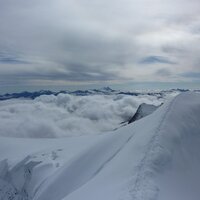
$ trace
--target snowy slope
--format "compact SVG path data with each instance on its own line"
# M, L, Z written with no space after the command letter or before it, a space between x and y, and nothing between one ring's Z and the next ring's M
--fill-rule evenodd
M200 183L200 156L199 152L200 136L200 94L188 92L181 94L159 108L152 114L134 123L112 132L101 135L75 137L71 138L53 139L32 139L0 138L0 199L26 200L134 200L196 200L200 195L198 187Z

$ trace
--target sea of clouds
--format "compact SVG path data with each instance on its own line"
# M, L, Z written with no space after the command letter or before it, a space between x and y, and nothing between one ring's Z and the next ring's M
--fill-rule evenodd
M39 97L34 100L14 99L0 102L0 136L15 137L38 138L50 138L76 136L90 134L100 134L120 127L120 123L129 120L134 114L141 103L145 103L159 105L164 99L159 99L155 96L147 95L136 96L120 95L102 95L80 96L75 96L67 94L59 94L58 96L52 95L44 95Z

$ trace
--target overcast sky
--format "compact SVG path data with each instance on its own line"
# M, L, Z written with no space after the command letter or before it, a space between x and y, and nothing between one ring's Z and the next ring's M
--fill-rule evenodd
M7 89L11 87L22 89L27 85L40 87L57 86L61 85L83 87L84 85L119 84L117 85L151 82L156 83L159 89L160 82L172 82L194 84L198 86L200 79L200 0L0 0L0 88Z

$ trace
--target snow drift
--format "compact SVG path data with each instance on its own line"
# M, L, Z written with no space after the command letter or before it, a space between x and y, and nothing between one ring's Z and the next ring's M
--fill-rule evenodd
M25 199L32 200L134 200L198 200L200 195L199 187L200 181L200 156L199 152L200 136L200 94L187 92L180 95L163 105L150 115L109 134L84 136L74 138L54 139L26 139L0 138L0 155L1 159L0 168L0 199L8 200L6 199L21 200Z

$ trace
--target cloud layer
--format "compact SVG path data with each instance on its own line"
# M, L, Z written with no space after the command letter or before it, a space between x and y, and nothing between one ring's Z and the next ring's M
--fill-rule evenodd
M52 0L20 0L16 1L8 0L1 0L0 5L0 85L17 85L32 84L39 85L77 83L85 83L99 81L118 81L191 81L194 79L190 76L182 76L182 74L189 73L199 73L200 59L199 61L200 43L200 4L199 0L170 0L166 1L162 0L100 0L91 1L87 0L60 0L56 1ZM160 71L168 71L164 77Z
M121 122L122 122L131 118L135 112L138 106L142 103L148 103L158 105L164 100L158 99L155 96L143 95L137 97L133 96L119 95L113 95L107 96L101 95L87 96L83 97L79 96L74 96L66 94L60 94L57 96L52 95L48 96L41 96L34 100L9 100L0 102L0 136L17 137L49 138L74 136L90 134L99 134L119 127Z

